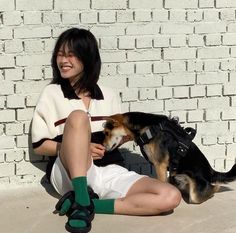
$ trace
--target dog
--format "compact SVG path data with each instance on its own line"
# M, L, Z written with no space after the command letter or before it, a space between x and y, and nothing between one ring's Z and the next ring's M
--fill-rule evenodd
M182 128L176 119L171 119L164 115L160 115L148 113L136 112L128 112L121 114L116 114L105 118L104 129L105 138L103 144L108 152L118 147L128 141L135 141L139 145L142 152L154 166L157 176L157 178L164 182L169 182L176 186L181 192L184 198L188 203L195 204L200 204L212 197L220 188L219 183L226 183L236 180L236 164L227 172L218 172L213 169L204 155L191 139L189 130ZM150 135L149 129L155 125L155 134L146 141L146 143L140 145L140 138L146 131ZM169 177L167 177L168 169L169 171ZM163 126L167 125L167 130Z

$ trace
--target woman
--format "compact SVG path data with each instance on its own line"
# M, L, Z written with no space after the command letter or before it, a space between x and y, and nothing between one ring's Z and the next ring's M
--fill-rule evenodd
M132 172L116 164L108 165L101 167L95 165L96 161L104 161L104 163L115 163L118 153L111 156L105 152L101 137L102 121L91 121L91 117L98 116L108 116L120 112L120 106L115 95L110 89L98 85L101 63L97 42L92 33L84 29L72 28L62 33L57 40L52 57L53 80L43 91L38 101L33 118L32 131L32 140L35 153L42 155L53 156L58 155L53 165L50 177L52 184L58 193L65 196L60 201L60 213L70 215L65 228L70 232L88 232L91 228L91 222L95 213L109 213L133 215L156 215L173 209L179 205L181 198L179 191L173 186L159 181L155 179ZM98 194L99 199L91 199L88 192L87 184ZM74 190L74 195L68 194L70 190ZM109 161L105 158L112 158L113 161Z

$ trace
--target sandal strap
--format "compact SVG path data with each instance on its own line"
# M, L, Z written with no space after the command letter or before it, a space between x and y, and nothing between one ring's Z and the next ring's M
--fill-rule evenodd
M74 202L72 206L73 211L71 215L69 217L69 221L72 220L81 220L85 221L88 226L91 222L91 216L94 215L94 205L92 201L91 200L91 204L88 206L83 206L79 204ZM86 215L84 215L80 214L82 213Z

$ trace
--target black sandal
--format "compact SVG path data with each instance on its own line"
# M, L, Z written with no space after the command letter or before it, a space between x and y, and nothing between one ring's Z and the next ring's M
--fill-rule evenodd
M69 191L60 198L55 207L56 211L58 212L60 216L66 215L69 216L73 211L71 207L74 202L75 198L75 196L74 191ZM62 206L67 199L70 200L71 204L71 205L67 211L68 212L63 213L61 212Z
M72 214L73 210L72 207L71 209L73 202L74 204L75 199L75 196L74 191L69 191L60 198L55 207L56 211L58 212L60 216L67 215L65 216L70 216ZM68 212L62 213L61 214L61 210L62 206L67 199L71 202L71 206L67 211ZM99 199L98 195L94 192L92 188L88 186L88 193L90 197L90 201L92 199Z
M89 206L81 206L81 205L74 202L71 208L73 211L71 215L69 216L68 221L65 226L65 227L68 232L75 233L86 233L90 231L91 229L91 222L94 218L95 214L93 201L91 199L91 202ZM87 226L78 228L79 227L72 227L68 222L72 220L81 220L85 222ZM85 214L86 215L81 215L81 213Z

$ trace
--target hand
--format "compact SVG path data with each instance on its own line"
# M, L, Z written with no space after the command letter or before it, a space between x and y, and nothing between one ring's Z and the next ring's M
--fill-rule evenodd
M102 159L104 155L105 151L105 147L103 145L95 143L90 143L90 152L93 159L94 160Z

